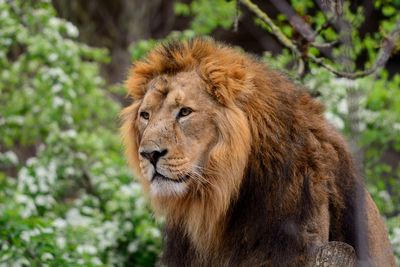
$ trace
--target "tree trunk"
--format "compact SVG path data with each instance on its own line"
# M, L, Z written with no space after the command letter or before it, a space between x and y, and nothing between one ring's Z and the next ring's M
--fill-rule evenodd
M351 246L345 243L341 242L337 242L329 242L324 245L320 247L316 250L315 257L310 262L308 266L311 267L350 267L355 266L356 262L356 258L354 250Z
M130 44L142 39L163 36L170 31L174 19L173 12L173 0L125 0L103 1L67 0L52 0L55 7L60 16L70 21L79 28L80 34L79 38L89 45L108 48L110 52L111 60L109 64L102 66L102 74L110 84L121 83L125 78L131 62L131 58L128 48Z

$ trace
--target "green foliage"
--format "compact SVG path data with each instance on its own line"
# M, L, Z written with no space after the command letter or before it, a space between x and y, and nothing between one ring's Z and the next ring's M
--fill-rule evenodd
M109 97L99 73L99 62L108 62L107 52L102 49L94 49L76 41L78 30L74 25L55 16L55 11L48 1L16 1L10 2L0 1L0 78L0 185L4 190L0 190L0 266L99 266L153 266L158 256L161 243L160 232L147 207L138 184L134 182L122 156L122 149L118 135L117 123L120 106Z
M190 30L180 31L173 31L169 33L169 35L164 38L160 40L150 39L145 40L141 40L137 42L132 44L129 48L131 55L133 61L141 59L143 57L152 49L159 43L167 42L173 40L187 40L193 38L197 35L194 31L189 29Z
M198 34L203 35L212 33L215 29L219 27L225 29L229 29L232 25L234 19L236 6L234 1L218 0L212 1L212 5L209 0L194 0L190 4L186 4L179 2L175 2L175 11L177 15L190 16L194 17L191 23L191 29ZM208 16L204 16L205 13Z
M190 28L183 31L172 31L164 38L160 40L149 39L145 40L141 40L132 44L129 49L133 60L138 60L147 54L158 42L167 42L171 40L187 40L197 36L206 36L218 28L228 29L231 28L233 23L236 12L236 8L235 1L218 0L213 1L211 5L209 0L196 0L188 4L177 1L175 2L174 9L176 15L193 17Z

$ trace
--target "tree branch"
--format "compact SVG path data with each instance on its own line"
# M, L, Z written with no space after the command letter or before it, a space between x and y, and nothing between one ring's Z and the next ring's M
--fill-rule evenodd
M293 54L297 57L298 61L298 73L301 74L303 73L305 68L304 66L304 62L301 56L301 54L297 46L281 31L279 27L275 25L271 18L256 5L249 0L237 0L239 1L251 11L259 18L265 23L268 25L271 30L271 32L283 45L291 50Z
M240 0L240 2L256 15L259 18L269 26L273 35L285 46L297 54L301 54L300 53L296 45L281 31L279 27L275 25L271 18L256 5L249 0Z
M316 37L318 36L318 32L314 31L310 25L300 16L296 12L292 7L286 0L270 0L278 10L280 12L286 15L288 19L290 24L304 39L308 41L309 45L319 49L325 57L330 58L331 56L330 52L325 49L330 48L336 43L316 43Z
M329 21L335 25L333 26L338 26L332 21L337 18L342 16L343 12L343 0L334 0L336 1L330 0L316 0L316 1L318 5L325 15L328 21Z
M287 0L270 0L278 10L280 12L284 14L288 17L289 22L293 28L303 36L307 41L311 43L315 41L315 34L314 30L310 27L310 25L305 22L302 17L300 17L286 1Z
M306 56L310 61L328 70L338 76L353 79L364 77L372 74L384 66L390 57L400 36L400 20L396 22L394 30L383 40L376 60L372 68L362 71L351 72L345 71L340 71L331 65L324 62L324 58L319 58L309 53ZM304 62L298 47L283 33L277 25L275 25L271 18L256 5L249 0L238 0L264 22L268 25L273 35L286 47L290 49L297 58L299 62L298 71L301 74L304 70ZM317 0L317 2L328 18L342 13L342 5L340 0L333 5L329 6L325 0ZM316 47L326 45L332 46L337 43L334 42L325 44L311 43ZM304 32L305 35L309 35Z
M336 41L331 41L333 42L324 43L320 43L316 42L310 43L311 46L318 48L331 48L340 42Z
M355 79L367 76L372 74L379 70L380 68L384 67L386 63L390 57L396 45L396 43L400 37L400 19L396 23L395 28L391 32L382 42L380 50L379 50L377 58L373 66L369 69L363 71L353 72L345 72L337 70L332 66L324 62L323 58L318 58L312 55L308 55L310 60L319 65L325 68L335 74L335 75L351 79Z

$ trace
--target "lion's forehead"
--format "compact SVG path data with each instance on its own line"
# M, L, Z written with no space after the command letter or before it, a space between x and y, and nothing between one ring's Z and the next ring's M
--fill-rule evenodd
M147 91L143 100L142 105L144 108L163 111L163 112L183 106L196 107L205 103L210 103L210 97L205 90L202 90L203 82L197 73L193 71L189 72L182 72L172 76L167 76L165 75L159 76L150 81L148 85Z

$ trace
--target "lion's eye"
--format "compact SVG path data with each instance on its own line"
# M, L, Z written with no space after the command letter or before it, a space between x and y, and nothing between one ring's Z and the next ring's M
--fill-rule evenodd
M146 120L148 120L150 115L149 114L148 112L143 111L141 112L140 113L140 117Z
M184 108L181 108L178 114L178 117L183 117L187 116L192 113L193 110L192 109L187 107L182 107Z

